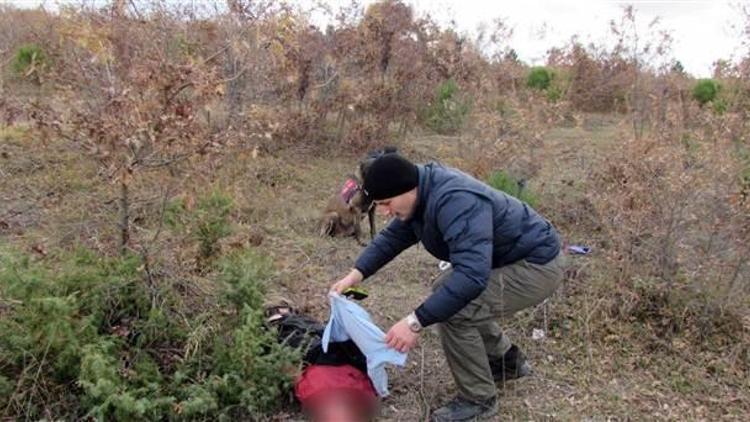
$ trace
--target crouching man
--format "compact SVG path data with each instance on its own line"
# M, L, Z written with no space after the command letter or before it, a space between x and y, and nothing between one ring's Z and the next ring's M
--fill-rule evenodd
M420 241L433 256L453 265L434 281L433 292L416 310L391 327L386 336L388 345L405 353L415 345L423 328L437 323L443 349L458 390L457 397L432 413L433 421L462 421L494 415L498 408L495 382L521 377L530 372L525 356L503 333L498 322L523 309L540 303L557 289L563 277L562 261L559 237L554 227L529 206L459 171L433 163L417 166L397 153L388 153L374 161L364 177L363 189L384 216L393 218L386 228L363 250L350 273L332 285L332 290L340 293L370 276L407 248Z

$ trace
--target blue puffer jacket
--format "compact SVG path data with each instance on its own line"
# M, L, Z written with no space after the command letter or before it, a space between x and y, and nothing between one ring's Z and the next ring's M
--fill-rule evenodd
M496 268L522 260L538 264L545 264L557 256L560 250L559 236L553 226L526 204L489 186L458 170L432 163L419 167L418 203L414 216L408 221L392 220L364 250L355 263L355 267L367 278L411 245L421 241L427 251L437 258L451 263L454 270L444 285L430 296L414 312L423 326L445 321L482 293L486 286L492 268Z

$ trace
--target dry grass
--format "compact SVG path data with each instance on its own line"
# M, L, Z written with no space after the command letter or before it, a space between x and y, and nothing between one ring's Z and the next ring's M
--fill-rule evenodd
M618 289L607 275L609 268L596 252L588 257L572 257L564 286L548 303L522 313L504 325L511 336L530 356L535 369L534 376L507 384L500 390L501 408L498 420L724 419L744 420L750 412L750 383L747 376L747 355L740 354L750 343L750 320L733 333L741 349L735 362L721 362L727 354L699 346L680 336L666 340L653 337L647 320L612 318ZM194 255L190 241L165 230L152 245L147 243L159 232L157 217L165 196L196 195L217 186L235 199L235 234L223 242L224 249L255 247L271 257L275 267L269 300L284 296L304 311L324 320L327 316L326 292L330 283L346 272L361 249L354 239L318 238L314 223L327 200L353 168L356 157L343 154L316 157L280 152L273 156L238 150L210 158L205 169L193 177L142 178L134 191L135 249L147 244L162 271L185 284L187 300L201 307L202 279L192 271ZM44 259L44 253L79 242L109 254L116 249L116 208L114 187L102 182L92 165L67 149L40 145L19 131L4 129L0 138L0 234L12 245ZM569 242L598 245L597 222L587 211L583 181L607 156L609 144L617 139L618 121L608 116L590 116L578 128L554 128L545 136L539 172L529 183L541 196L541 209L560 227ZM382 420L423 421L429 410L450 398L455 390L435 333L428 329L403 370L391 370L392 395L383 401ZM366 284L371 296L365 303L380 327L387 328L428 295L430 282L438 273L437 262L418 246L404 253ZM460 161L463 140L459 137L430 137L407 139L401 147L412 157L438 159L450 164ZM543 340L531 340L532 328L544 329L548 335ZM729 369L712 371L707 368L723 364ZM295 419L299 416L280 415L279 419Z

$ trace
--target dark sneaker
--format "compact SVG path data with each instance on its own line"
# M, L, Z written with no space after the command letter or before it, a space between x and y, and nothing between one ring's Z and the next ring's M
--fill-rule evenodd
M432 422L446 422L475 421L482 420L494 416L498 410L497 399L493 397L482 402L474 402L458 397L456 397L448 403L432 412L431 419Z
M520 378L529 375L531 372L531 368L527 361L525 356L516 345L512 345L510 349L505 354L502 359L490 360L490 366L492 371L493 377L496 382L503 382Z

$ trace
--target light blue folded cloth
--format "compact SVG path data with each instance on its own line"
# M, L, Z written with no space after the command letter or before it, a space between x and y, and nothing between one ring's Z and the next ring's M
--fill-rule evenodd
M355 343L365 356L367 361L368 374L379 396L384 397L388 395L388 381L385 366L387 362L401 367L405 365L407 354L388 347L385 342L385 334L378 326L374 324L366 310L357 304L336 293L329 294L331 309L331 314L322 337L322 350L327 353L329 342L342 342L350 339Z

